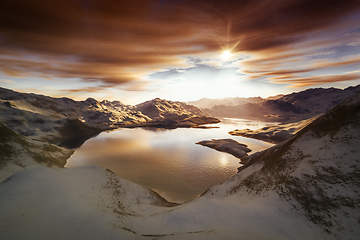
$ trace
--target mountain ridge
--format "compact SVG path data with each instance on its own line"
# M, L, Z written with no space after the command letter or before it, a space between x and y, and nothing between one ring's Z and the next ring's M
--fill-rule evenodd
M239 168L239 174L225 184L226 190L222 189L222 195L232 195L238 192L246 192L259 196L273 191L286 201L299 213L303 214L308 220L321 227L323 231L340 239L348 233L353 237L359 236L360 232L356 228L360 220L360 194L358 190L360 186L360 151L358 147L360 143L360 93L347 100L306 126L291 138L284 142L261 152L248 157L249 162L243 166ZM219 188L225 188L220 185L209 190L208 194L216 194Z
M73 135L85 135L92 136L102 131L120 127L156 126L157 127L190 127L208 123L220 122L217 119L207 116L197 108L183 103L159 99L151 100L135 106L126 105L117 100L111 102L107 100L99 101L93 98L89 98L84 101L76 101L69 98L56 98L30 93L21 93L0 87L0 121L15 131L22 135L31 137L35 139L48 141L57 144L63 143L61 131L64 132L72 125L78 125L77 129L73 127L73 132L79 130L78 134ZM148 110L152 107L157 109L163 108L162 113L157 115ZM147 115L140 111L145 111Z
M229 117L236 118L250 119L264 121L288 123L296 122L307 119L326 112L348 98L360 92L360 85L345 88L344 90L335 88L315 88L289 94L285 95L279 95L262 100L264 101L243 103L239 105L216 105L208 109L201 108L206 113L219 118ZM191 103L196 105L196 101Z

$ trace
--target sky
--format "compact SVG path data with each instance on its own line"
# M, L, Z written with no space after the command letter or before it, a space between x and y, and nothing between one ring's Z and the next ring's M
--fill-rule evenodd
M331 87L344 88L360 84L360 0L154 0L0 0L0 86L18 91L84 100L89 97L98 99L119 100L127 104L135 104L158 97L170 100L183 101L197 100L201 98L246 97L260 96L265 97L318 87Z

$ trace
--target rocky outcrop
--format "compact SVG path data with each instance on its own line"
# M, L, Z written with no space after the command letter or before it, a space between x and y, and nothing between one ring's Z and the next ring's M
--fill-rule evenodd
M210 140L206 140L195 143L197 144L211 148L212 148L219 151L224 152L231 154L237 158L242 159L243 159L248 156L247 152L251 152L251 148L250 150L247 145L243 144L240 143L232 139L214 139Z
M260 129L255 130L247 129L237 129L229 132L230 135L241 136L251 138L268 142L277 144L289 139L300 130L305 127L320 116L313 117L313 118L294 123L282 124L267 126Z

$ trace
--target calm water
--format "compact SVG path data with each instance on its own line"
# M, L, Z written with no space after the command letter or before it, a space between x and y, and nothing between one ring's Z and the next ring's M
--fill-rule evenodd
M200 195L212 185L220 184L230 177L237 173L237 169L240 165L238 159L229 154L220 152L194 143L203 140L231 138L247 145L254 152L269 148L272 144L252 139L229 135L228 132L237 128L245 128L256 129L270 124L238 119L224 119L222 123L213 125L220 127L209 129L181 128L172 130L150 130L138 128L132 129L121 129L114 131L101 133L96 137L87 141L84 145L79 148L68 161L66 167L72 167L88 165L97 165L108 168L122 178L135 182L154 190L170 201L181 202L190 200Z

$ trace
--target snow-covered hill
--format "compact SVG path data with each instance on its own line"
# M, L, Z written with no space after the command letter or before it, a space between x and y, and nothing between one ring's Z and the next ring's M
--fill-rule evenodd
M20 170L41 166L52 167L64 167L66 161L74 151L45 142L32 140L17 133L0 123L0 181L2 181L14 173Z
M216 117L222 118L223 117L230 117L248 119L256 119L264 121L279 122L287 123L296 122L314 117L314 116L325 113L346 99L360 92L360 85L353 87L349 87L343 90L334 88L325 89L321 88L310 89L303 91L273 98L268 98L267 100L256 103L247 103L234 106L221 105L217 105L209 109L203 109L203 111Z
M80 168L55 170L44 168L20 171L0 184L0 229L1 237L5 239L146 239L235 239L360 239L360 203L360 93L322 116L301 130L289 140L257 154L249 156L249 162L239 170L238 174L222 184L211 188L200 198L178 206L171 206L162 199L149 191L137 185L120 179L109 172L99 168Z

